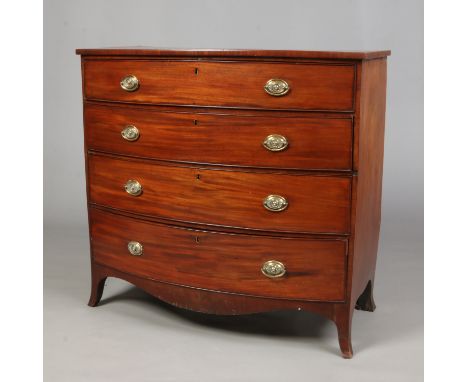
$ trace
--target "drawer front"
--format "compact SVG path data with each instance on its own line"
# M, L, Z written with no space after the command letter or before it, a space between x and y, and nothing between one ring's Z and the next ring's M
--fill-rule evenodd
M209 62L197 61L189 62L173 61L91 60L84 63L84 91L86 99L145 103L229 107L306 110L352 111L354 107L354 94L355 64L314 63L302 64L236 62ZM283 96L269 95L264 88L269 79L281 79L287 83L289 91ZM135 76L139 83L128 83L127 88L137 84L136 90L130 91L122 89L121 80L128 76Z
M300 169L330 169L345 170L351 168L352 148L352 119L340 119L289 117L240 116L232 115L169 113L125 107L117 107L88 104L85 108L85 122L88 148L107 152L166 160L257 167L293 168ZM137 140L134 135L124 136L130 125L137 130Z
M165 282L218 291L237 293L266 297L292 299L342 301L345 295L345 277L347 244L345 240L323 240L279 238L251 235L237 235L205 232L171 227L116 215L90 208L92 247L94 261L139 276ZM267 277L261 270L264 264L271 260L279 261L285 267L285 275L275 278ZM129 241L140 243L142 247L142 253L134 250L132 255L128 248Z
M90 201L96 204L108 206L136 213L150 215L183 221L224 226L288 232L349 233L350 211L351 178L341 177L211 170L185 167L166 166L140 161L113 158L99 155L89 155L88 166ZM127 193L123 186L130 180L136 181L141 185L142 191L137 197L128 192L138 193L137 187L130 187ZM273 212L265 208L264 201L269 208L284 208L287 201L287 208ZM270 195L278 195L286 199L275 197L265 200Z

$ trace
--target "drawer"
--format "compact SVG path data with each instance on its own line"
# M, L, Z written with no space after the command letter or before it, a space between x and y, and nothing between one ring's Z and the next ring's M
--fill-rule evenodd
M350 215L351 177L347 177L272 173L263 173L217 170L188 167L165 166L147 162L93 154L89 156L88 164L89 186L89 196L92 203L111 207L137 213L188 222L272 231L294 232L349 233ZM136 181L142 186L142 193L137 196L131 196L123 187L129 180ZM264 208L265 201L270 208L287 208L273 212ZM269 195L278 195L266 200ZM138 191L135 186L132 191Z
M343 240L321 240L271 237L252 235L237 235L182 229L120 216L90 208L92 248L94 261L134 275L164 282L211 290L286 299L342 301L344 298L347 242ZM279 261L284 267L285 275L278 277L267 277L262 271L264 264L271 260ZM140 247L134 245L133 254L128 250L128 244L132 241L141 244L143 253L137 251ZM270 268L266 267L264 271L267 275ZM277 271L283 270L277 267Z
M89 60L84 62L84 95L88 99L159 104L249 108L307 110L350 111L354 110L354 95L355 65L351 63L272 63L234 62L123 60ZM285 95L279 96L269 95L264 88L270 79L279 79L285 81L289 90ZM127 91L121 88L121 80L128 76L135 76L138 81L128 85L138 85L135 91Z
M247 116L216 114L195 114L160 112L146 109L117 106L107 106L88 104L85 107L86 136L88 148L106 152L175 161L221 164L236 166L314 169L349 170L352 165L352 119L261 116ZM126 132L137 131L138 136L136 140L134 135L122 136Z

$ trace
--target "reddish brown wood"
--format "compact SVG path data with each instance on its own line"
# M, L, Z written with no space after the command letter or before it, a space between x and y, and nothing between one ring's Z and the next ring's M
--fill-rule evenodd
M89 202L88 204L90 208L94 208L133 218L144 221L171 225L176 227L199 230L218 231L222 230L223 233L242 234L254 234L260 236L284 237L286 235L291 238L308 238L325 239L348 238L351 234L340 234L332 233L328 234L307 232L293 232L275 231L249 228L229 227L225 226L219 227L214 225L191 222L187 222L164 218L156 216L135 213L107 206L103 206Z
M357 103L355 123L355 139L354 144L355 154L354 167L357 171L353 179L352 213L352 232L349 244L348 279L348 297L345 305L337 307L336 315L334 320L338 329L340 347L345 358L351 358L353 353L351 342L351 325L354 308L371 312L375 310L373 291L380 226L383 161L386 91L386 59L365 61L358 66L358 78Z
M127 47L125 48L85 49L77 49L76 53L80 55L89 57L96 56L150 57L154 58L167 57L196 58L194 57L217 58L253 58L257 60L272 58L276 59L280 58L297 59L326 59L337 60L348 59L355 60L383 58L390 55L390 50L376 51L314 51L292 50L264 50L200 49L163 49L147 47Z
M347 241L342 239L328 240L261 237L253 235L238 235L182 229L159 224L145 222L108 213L95 209L91 209L91 238L93 247L94 261L134 275L164 282L217 291L267 297L308 300L343 301L344 296ZM287 272L285 276L277 279L268 278L262 274L261 267L267 260L277 260L285 265ZM141 256L132 256L126 247L129 241L139 241L145 249Z
M97 306L97 305L101 299L103 292L107 276L101 270L99 267L95 267L92 264L91 273L91 294L89 300L88 305L92 307ZM91 237L91 229L90 232L90 239Z
M335 323L337 328L338 334L339 343L343 358L353 358L353 351L351 339L351 331L353 314L352 313L352 306L351 308L348 302L344 304L334 304L334 315L332 319Z
M251 228L276 231L284 231L333 233L344 233L349 232L351 184L349 177L340 177L280 174L260 174L236 171L210 170L187 167L163 166L147 162L96 155L89 156L90 201L97 204L121 209L132 212L163 217L170 219L224 226ZM286 210L279 212L271 212L264 208L263 201L270 194L280 195L287 199L289 204ZM136 197L125 192L124 185L130 179L139 181L143 188L143 193Z
M353 96L355 73L355 65L342 63L334 64L295 64L271 63L184 61L151 61L131 60L115 61L104 60L85 62L84 81L86 99L159 104L198 105L205 106L280 109L300 109L351 111L355 105ZM278 97L268 95L263 88L266 83L271 78L280 78L287 81L291 89L288 94ZM140 81L140 88L132 93L119 88L121 79L130 74L135 75Z
M297 300L277 299L225 293L211 291L184 286L170 284L136 276L105 265L93 262L92 265L94 271L107 277L114 277L125 280L135 285L156 297L164 301L180 308L187 309L203 313L208 313L222 315L237 315L289 309L296 310L305 310L319 314L333 320L335 305L342 305L342 303L316 302L312 302L301 300Z
M350 297L351 305L354 306L358 298L364 291L370 280L373 287L380 229L384 138L386 94L386 59L363 62L362 71L361 92L358 121L359 125L356 131L358 138L357 146L358 154L358 162L356 166L357 173L353 188L354 197L353 208L354 221L352 227L353 234L351 240L353 250L350 265Z
M307 301L265 298L236 294L229 294L170 284L136 276L105 265L93 262L93 271L105 277L114 277L125 280L144 290L157 298L177 307L203 313L223 315L240 315L271 311L290 310L308 311L325 317L335 322L338 330L340 349L344 358L352 358L353 354L351 339L351 321L352 317L349 313L349 305L341 303L321 302L311 302ZM97 292L93 288L92 295Z
M144 290L157 298L177 307L203 313L222 315L240 315L271 311L290 310L308 311L325 317L335 322L338 332L341 353L344 358L352 358L353 352L351 341L351 323L352 317L349 313L349 305L341 303L323 302L312 302L301 300L295 300L264 298L239 294L230 294L165 283L147 278L139 277L99 263L92 262L93 271L103 277L114 277L125 280ZM92 296L97 294L96 287L93 283L92 290ZM102 293L96 303L89 306L95 306L99 303Z
M173 105L140 104L136 103L126 103L102 100L89 100L83 99L83 105L93 105L124 108L129 108L133 110L144 110L158 112L166 112L180 114L206 114L227 115L247 117L263 117L285 118L289 117L293 118L302 117L309 118L332 119L353 119L355 114L336 111L296 110L279 110L232 108L195 106ZM355 66L359 66L358 62Z
M254 115L245 116L226 114L203 114L164 112L145 107L136 109L132 107L88 104L85 107L85 127L87 131L87 144L90 149L106 152L166 160L218 164L235 166L306 169L350 170L352 165L352 119L303 117L261 116ZM268 151L262 144L266 137L272 134L280 134L287 138L289 144L286 150L279 152ZM141 134L137 141L130 142L123 139L120 132L128 125L135 125Z
M239 314L286 309L301 309L321 314L336 323L342 356L352 357L351 330L354 309L374 311L373 292L379 231L385 109L386 59L389 51L356 53L265 51L174 51L113 49L109 50L83 50L83 92L86 97L91 75L93 91L105 97L96 101L85 100L85 122L87 177L92 245L92 291L89 304L93 306L99 302L106 277L119 277L176 306L213 314ZM258 142L270 126L285 128L294 143L281 157L251 147L248 139L242 141L237 151L229 149L236 132ZM282 68L292 75L293 91L286 97L276 99L262 98L257 92L260 78L272 68ZM119 95L119 68L142 69L147 87L140 95ZM270 255L277 255L288 264L288 276L281 280L263 279L257 266ZM144 135L134 144L123 145L116 125L125 123L128 116L138 121ZM263 210L261 200L269 193L284 194L291 204L282 214ZM123 191L124 181L136 175L145 188L141 197L131 197ZM146 243L144 256L137 258L126 253L126 244L134 235ZM198 71L196 80L184 70L195 64ZM246 87L238 88L238 74L245 75ZM162 92L156 86L162 75ZM351 120L353 124L352 143L349 134ZM308 84L308 94L300 84Z

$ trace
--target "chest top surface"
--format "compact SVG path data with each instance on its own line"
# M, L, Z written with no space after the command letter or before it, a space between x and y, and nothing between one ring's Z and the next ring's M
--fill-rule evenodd
M303 59L346 59L357 60L385 58L391 54L390 50L366 51L323 51L301 50L266 50L244 49L179 49L143 47L117 47L105 48L77 49L75 53L85 56L132 56L177 57L219 57L258 58L280 58Z

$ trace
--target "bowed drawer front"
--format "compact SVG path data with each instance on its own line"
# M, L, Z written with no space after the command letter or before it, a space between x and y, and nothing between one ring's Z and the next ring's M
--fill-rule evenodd
M204 232L170 227L105 213L91 208L93 247L96 261L135 275L165 282L217 291L293 299L342 301L344 297L344 288L346 256L346 240L323 240L272 238L250 235L238 235ZM283 265L285 274L277 279L262 272L263 266L273 259ZM128 245L131 241L141 244L142 251L136 255L129 251Z
M90 201L96 204L136 213L188 222L193 222L214 225L276 231L290 231L318 233L348 233L350 217L351 177L339 177L213 170L185 167L166 166L147 162L137 162L121 158L117 159L99 155L92 155L89 159ZM268 201L280 201L284 198L284 206L269 207ZM137 186L136 193L124 188L133 181Z
M351 118L318 118L310 116L279 117L274 115L263 116L253 115L173 113L118 106L106 106L90 104L85 107L85 119L88 130L87 143L90 149L111 153L179 162L221 164L232 166L273 168L351 170L352 164L352 139L353 127Z
M279 109L351 111L354 107L354 94L355 64L337 63L320 64L316 63L298 64L238 62L219 62L137 61L120 60L114 61L93 61L84 63L84 91L87 99L131 102L154 104L211 106L220 107L240 107L256 109ZM282 80L277 82L267 82L271 80ZM265 91L265 85L269 91L272 95Z
M370 311L374 309L372 294L379 234L387 52L213 51L183 51L136 49L78 50L82 58L87 194L91 244L92 290L89 305L96 306L101 299L106 277L119 277L176 306L212 314L239 314L291 309L309 311L323 315L336 323L341 351L344 357L352 356L350 337L352 312L355 308Z

